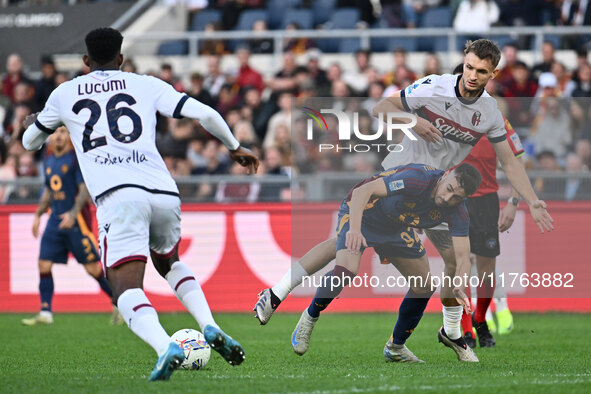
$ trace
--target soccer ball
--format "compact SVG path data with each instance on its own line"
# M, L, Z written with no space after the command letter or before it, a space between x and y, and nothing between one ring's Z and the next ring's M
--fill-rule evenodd
M210 359L211 351L210 345L206 341L204 335L199 331L191 329L181 329L172 335L171 340L176 342L184 349L185 359L179 368L183 369L198 370L204 368Z

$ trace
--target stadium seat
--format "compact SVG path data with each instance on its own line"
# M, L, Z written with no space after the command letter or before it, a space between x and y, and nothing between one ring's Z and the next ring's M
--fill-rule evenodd
M272 8L276 7L280 7L285 10L287 8L296 8L300 6L302 2L302 0L269 0L267 3L267 9L269 10Z
M253 26L254 22L258 20L263 20L267 22L267 18L268 14L266 10L260 10L252 9L250 10L246 10L241 13L236 26L233 30L251 31Z
M389 52L394 50L398 48L403 48L407 51L410 52L416 51L418 47L418 43L417 39L412 37L404 38L398 38L379 37L371 39L371 48L373 52Z
M588 51L591 47L591 36L589 35L581 35L579 38L578 43L579 41L579 47L588 49Z
M300 6L302 0L269 0L267 4L268 19L267 20L269 29L276 29L281 28L284 17L292 12L293 12L293 8Z
M384 16L383 13L371 26L372 29L382 29L389 28L388 23L388 22Z
M547 35L544 35L543 41L547 41L551 42L554 46L556 50L562 49L561 48L561 36L554 35L550 35L546 34ZM535 37L532 37L531 42L531 50L536 50L536 42Z
M458 52L462 52L465 46L466 41L469 40L474 40L479 38L481 37L476 36L472 36L458 35L456 41L456 49Z
M511 43L516 41L517 40L513 37L509 35L501 35L497 36L492 36L486 37L493 41L498 45L498 47L502 49L506 44Z
M338 51L340 43L340 39L315 39L316 46L323 52L328 53L333 53Z
M452 23L452 13L450 7L436 7L432 8L427 8L423 14L421 18L419 23L419 27L451 27Z
M446 52L448 49L448 38L446 37L435 37L432 41L432 47L429 51L438 52ZM421 46L421 50L426 50L422 48Z
M354 8L342 8L334 10L329 20L331 29L353 29L357 23L360 19L360 13L358 9Z
M417 39L412 37L406 38L388 38L388 44L387 51L393 51L398 48L404 48L406 51L411 52L417 51L418 44Z
M185 40L177 40L173 41L165 42L159 45L157 52L157 55L163 56L184 55L188 55L188 42Z
M342 8L334 11L329 20L326 26L330 29L353 29L359 20L359 10L352 8ZM335 52L339 51L341 39L333 38L335 39L317 39L316 41L318 48L324 52ZM342 45L346 46L349 44L344 44Z
M221 13L219 10L211 9L207 9L199 12L193 16L190 27L189 26L189 31L203 31L205 27L208 23L212 23L219 22L221 18Z
M451 27L452 23L452 13L450 7L436 7L434 8L428 8L423 14L419 23L419 27ZM447 37L420 37L418 40L418 49L422 51L447 51Z
M339 42L338 48L338 52L343 53L353 53L361 49L361 46L360 39L354 38L347 38L345 39L341 39Z
M285 29L286 26L291 23L297 23L301 29L313 29L313 18L312 11L308 9L293 9L288 12L284 12L284 14L281 25L281 29Z
M312 8L314 20L314 25L316 26L323 23L327 22L332 14L334 9L336 5L336 0L315 0L312 5Z

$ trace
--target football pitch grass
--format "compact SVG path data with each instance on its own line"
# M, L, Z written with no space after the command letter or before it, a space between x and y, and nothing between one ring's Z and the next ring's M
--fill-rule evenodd
M425 316L407 344L425 364L400 364L386 363L382 355L383 347L390 334L395 318L393 314L324 314L316 326L308 353L301 358L292 352L289 338L300 315L278 313L263 327L249 314L217 314L216 319L223 328L243 344L246 354L245 363L233 368L214 352L207 367L200 371L176 371L168 382L147 382L156 359L155 353L125 326L111 327L107 314L56 314L53 326L23 327L19 319L30 315L0 314L0 392L12 393L123 392L208 392L219 393L270 392L362 393L383 392L501 393L505 392L556 393L591 392L591 315L563 314L515 314L515 331L507 335L497 337L497 347L493 349L476 349L480 364L459 363L454 352L437 342L436 333L441 324L441 314L429 314ZM181 328L198 328L189 314L160 314L160 320L170 334Z

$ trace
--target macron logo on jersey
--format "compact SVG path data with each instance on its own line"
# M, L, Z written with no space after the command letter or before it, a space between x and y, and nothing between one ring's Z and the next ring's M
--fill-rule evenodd
M391 192L402 189L404 189L404 181L402 180L395 180L397 181L393 181L388 184L388 187Z

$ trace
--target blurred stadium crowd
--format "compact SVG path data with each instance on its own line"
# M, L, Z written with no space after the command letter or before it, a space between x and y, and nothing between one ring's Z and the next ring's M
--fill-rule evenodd
M353 54L357 69L346 72L337 61L322 70L319 60L323 53L312 40L303 39L293 40L285 39L281 70L271 77L251 65L250 54L272 51L272 41L256 40L241 43L234 48L224 42L204 42L200 52L207 57L207 67L185 79L180 78L170 64L164 63L152 74L220 112L242 145L250 148L263 159L260 174L286 178L286 184L260 184L202 183L182 188L181 193L195 201L273 201L290 199L289 177L295 172L304 174L331 171L368 173L378 169L382 158L387 152L349 155L334 151L318 154L318 141L307 141L305 137L305 121L300 114L292 114L292 105L317 97L328 97L327 106L360 112L360 130L372 130L375 124L370 112L379 99L425 75L447 73L435 52L429 53L424 64L407 64L407 49L397 46L392 52L390 71L380 73L372 64L370 51L358 50ZM529 48L526 41L507 41L502 46L504 62L498 77L487 86L488 92L497 99L500 108L522 138L526 153L527 168L559 173L589 171L591 164L591 71L587 51L578 37L574 40L549 40L543 43L540 64L529 65L520 60L520 49ZM587 14L591 14L591 6L580 15L580 2L531 0L486 2L482 1L351 1L344 0L322 1L290 0L285 3L297 10L310 10L315 19L318 4L338 10L355 10L358 16L350 28L363 28L387 21L389 27L419 27L429 9L448 9L456 22L466 7L492 7L498 10L496 21L489 10L483 13L489 20L488 24L587 24ZM40 77L32 78L25 70L37 66L23 64L18 54L11 54L5 61L5 73L1 78L0 111L0 180L41 176L41 163L46 152L31 153L24 150L20 141L23 133L22 122L27 115L41 110L50 93L56 86L76 76L57 69L51 56L42 56ZM230 163L226 149L194 121L158 118L157 146L173 176L243 174L244 168ZM278 2L258 0L184 2L192 9L191 21L196 21L207 12L216 14L220 19L208 22L197 28L238 29L245 13L261 11L266 18L250 20L253 29L288 28L290 23L273 21L271 12ZM31 198L30 189L0 186L0 203L24 201ZM582 189L565 181L559 186L560 192L552 198L575 200ZM576 52L576 64L566 65L555 59L556 44ZM239 66L231 72L222 71L221 62L225 53L236 54ZM136 71L133 59L126 59L122 70ZM544 179L533 182L544 199ZM330 19L312 20L310 27L330 23ZM388 15L403 15L402 20L390 20ZM375 11L378 5L382 16L376 18ZM77 75L89 72L82 68Z

